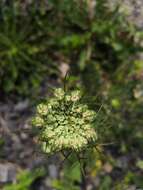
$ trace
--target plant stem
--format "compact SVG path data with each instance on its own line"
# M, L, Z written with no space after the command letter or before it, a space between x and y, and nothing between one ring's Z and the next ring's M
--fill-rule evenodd
M81 190L87 190L87 186L86 173L86 163L84 162L82 167L81 170Z

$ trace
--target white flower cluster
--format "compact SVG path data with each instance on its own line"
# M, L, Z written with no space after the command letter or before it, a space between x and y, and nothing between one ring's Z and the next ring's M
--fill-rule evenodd
M47 153L51 153L62 150L70 149L78 152L86 147L91 142L95 141L97 138L96 132L92 127L92 123L95 118L96 114L94 111L89 110L87 106L80 103L81 96L80 91L73 91L69 93L65 93L63 89L59 88L54 90L54 98L52 98L48 101L40 104L37 107L37 114L33 121L33 125L40 128L40 133L39 137L42 147L43 151Z

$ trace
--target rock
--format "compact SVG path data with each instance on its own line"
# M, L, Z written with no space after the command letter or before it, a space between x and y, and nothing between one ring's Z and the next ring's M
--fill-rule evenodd
M16 166L14 164L8 163L0 163L0 183L15 182L16 178Z
M62 78L64 78L69 70L69 65L66 63L62 62L59 68L59 69L61 73Z
M128 168L128 164L130 160L129 160L127 156L122 156L118 158L116 162L116 166L123 169L127 169Z
M58 173L57 168L55 165L51 164L50 166L49 164L49 176L53 179L57 178L58 177Z
M14 110L20 112L24 111L28 108L29 104L29 101L27 100L23 101L22 101L16 104L14 108Z
M28 139L28 135L25 133L23 131L20 135L21 139L23 140L27 140Z
M143 190L141 189L137 189L135 185L131 185L126 189L129 190Z
M120 7L121 12L124 12L127 16L129 20L130 21L136 25L137 27L143 30L143 21L142 16L143 18L143 1L141 0L108 0L108 1L112 8L113 7L118 4L122 5Z
M113 166L109 163L105 163L103 167L105 172L108 173L109 173L113 170Z
M14 147L15 151L16 149L17 151L22 149L22 145L19 138L16 134L12 134L11 136L12 142L13 142L12 147Z

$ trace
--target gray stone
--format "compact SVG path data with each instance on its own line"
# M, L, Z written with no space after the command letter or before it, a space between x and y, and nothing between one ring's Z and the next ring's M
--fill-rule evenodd
M118 4L120 5L120 9L122 13L123 11L127 16L129 20L133 23L139 28L143 30L143 18L142 20L143 16L143 1L141 0L108 0L109 3L111 7L113 7Z
M51 164L50 164L48 168L49 168L49 176L54 179L58 177L58 173L57 168L55 165Z
M19 102L15 105L15 109L14 107L15 111L21 112L24 111L28 108L29 104L29 101L27 100Z
M16 179L16 166L10 163L0 163L0 183L14 182Z

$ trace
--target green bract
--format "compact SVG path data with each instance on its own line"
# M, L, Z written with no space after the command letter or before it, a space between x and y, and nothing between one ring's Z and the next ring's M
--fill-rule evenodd
M37 108L37 113L33 120L33 125L40 128L40 132L39 137L40 143L44 152L48 153L52 153L57 151L66 150L73 150L78 152L87 147L88 143L95 141L97 137L95 130L91 127L96 115L95 111L89 110L88 106L81 103L81 96L80 91L64 92L64 90L60 88L54 90L54 97L47 101L38 105Z

